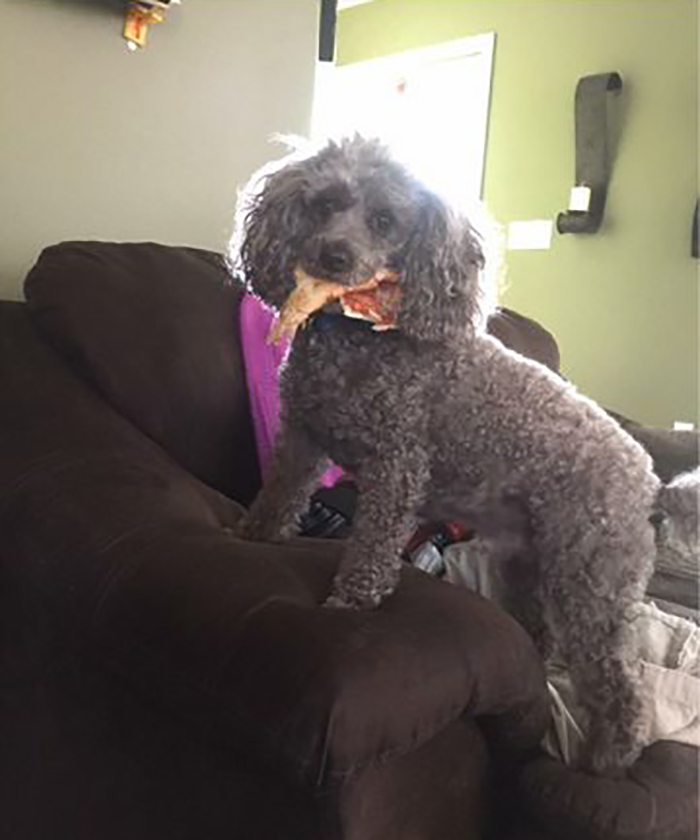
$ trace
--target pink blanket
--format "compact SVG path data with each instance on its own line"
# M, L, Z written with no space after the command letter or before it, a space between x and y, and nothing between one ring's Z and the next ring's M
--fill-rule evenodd
M289 349L289 344L285 339L279 344L268 344L267 337L277 316L263 305L260 299L247 292L241 300L239 315L241 340L251 414L254 430L259 464L263 480L268 476L279 431L280 423L279 371ZM331 486L344 474L338 466L332 466L323 476L321 484Z

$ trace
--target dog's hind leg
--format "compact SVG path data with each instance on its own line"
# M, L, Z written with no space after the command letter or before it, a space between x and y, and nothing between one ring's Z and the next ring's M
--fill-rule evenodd
M508 553L505 557L501 554L503 604L509 613L513 615L529 634L543 659L548 660L554 651L554 639L546 619L545 602L541 580L541 571L533 552L531 545L521 538L515 537Z
M621 568L616 566L618 580L611 579L611 565L607 564L603 583L589 570L576 574L564 565L549 566L543 578L548 624L562 662L567 668L581 704L587 714L589 735L583 764L598 773L615 773L630 765L638 757L644 742L644 723L639 692L639 663L631 620L639 589L637 583L625 581Z
M298 533L298 519L308 505L309 499L328 463L323 451L299 424L289 424L282 427L270 474L237 531L241 538L264 541L273 541L289 539Z
M540 583L539 568L529 543L522 531L504 532L486 538L478 533L468 540L450 548L445 579L449 582L468 586L497 603L517 620L530 635L543 658L548 658L552 651L552 641L546 621Z

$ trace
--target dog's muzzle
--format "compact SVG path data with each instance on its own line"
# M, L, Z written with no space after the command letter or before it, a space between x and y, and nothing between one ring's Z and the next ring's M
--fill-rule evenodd
M322 244L318 258L318 265L322 272L334 278L340 279L344 275L348 275L352 273L356 264L356 259L351 249L346 243L338 241L331 241Z

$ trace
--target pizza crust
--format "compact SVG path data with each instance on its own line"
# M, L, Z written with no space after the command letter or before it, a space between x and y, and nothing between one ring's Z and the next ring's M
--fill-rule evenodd
M334 300L339 300L344 314L372 322L375 329L380 330L393 329L396 325L396 318L400 297L399 274L388 271L379 271L365 283L353 287L309 275L302 268L296 268L294 272L296 286L283 305L278 319L268 335L268 343L278 344L285 339L291 341L299 328L305 324L312 315Z

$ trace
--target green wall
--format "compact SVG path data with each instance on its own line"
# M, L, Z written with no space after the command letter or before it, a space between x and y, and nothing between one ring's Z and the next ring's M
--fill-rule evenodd
M378 0L341 13L339 27L339 63L347 63L484 32L497 32L484 196L487 206L499 222L555 217L565 207L575 178L573 102L576 81L581 75L616 70L623 76L624 88L619 104L619 140L604 226L596 236L555 235L550 251L506 252L506 283L501 302L541 321L558 336L566 375L598 402L649 424L669 425L675 420L698 422L698 261L690 257L690 227L698 189L698 6L696 0L409 0Z

